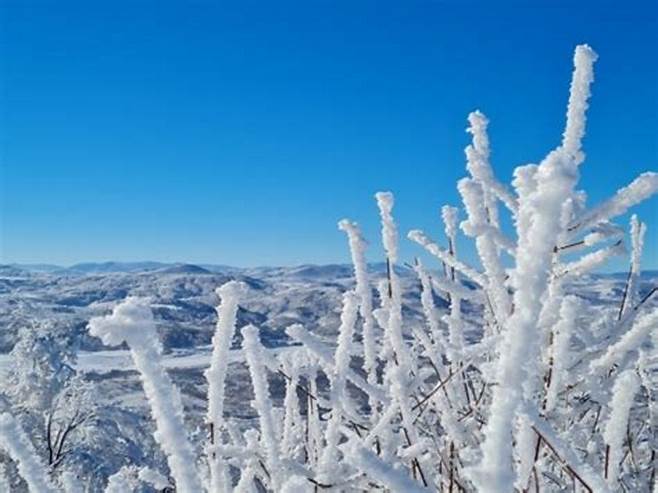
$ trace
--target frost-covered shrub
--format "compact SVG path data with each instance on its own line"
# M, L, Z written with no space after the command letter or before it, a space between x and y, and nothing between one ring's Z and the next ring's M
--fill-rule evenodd
M52 476L59 478L73 470L87 469L95 467L93 459L97 454L95 409L92 386L77 374L73 366L76 358L76 345L74 340L54 327L47 325L43 327L24 328L10 355L10 368L6 380L0 384L0 410L3 414L3 429L4 439L0 441L0 462L3 462L3 441L9 446L14 442L14 453L20 451L24 456L17 464L19 472L27 463L32 471L39 465L47 466ZM21 474L28 484L35 479L34 475L29 479Z
M491 167L486 115L476 110L467 117L473 142L465 149L468 175L456 185L463 201L463 221L459 223L459 209L446 205L442 210L448 248L443 248L422 231L410 231L407 237L438 259L443 270L429 270L418 261L414 266L422 291L420 302L427 322L422 326L409 325L402 313L402 288L397 275L398 232L393 213L393 194L377 193L388 272L375 297L366 262L366 243L357 224L344 219L338 225L347 235L355 270L355 287L344 295L337 341L328 343L298 324L286 328L288 336L299 345L280 352L263 347L257 326L242 327L244 359L249 369L258 425L242 432L224 412L228 356L236 325L237 306L249 293L245 286L232 281L217 290L221 299L210 367L205 373L208 383L207 442L193 447L184 426L180 395L161 365L161 349L147 300L128 298L109 315L91 320L90 331L108 344L128 343L156 422L156 439L167 456L169 473L124 467L111 477L106 491L130 491L149 484L165 488L170 473L178 491L394 491L398 492L457 491L507 492L512 491L653 491L655 480L655 395L649 365L654 358L658 310L647 310L650 293L639 294L640 264L646 227L635 216L631 221L631 263L626 289L617 306L596 310L568 289L571 283L604 264L610 257L624 253L624 229L611 221L658 190L658 173L645 173L602 203L588 209L584 192L578 189L579 169L585 158L582 141L596 55L589 46L577 46L563 141L539 163L517 167L511 188L498 181ZM49 481L43 473L34 475L29 449L21 449L18 434L6 449L33 483ZM480 265L472 266L457 257L456 242L459 231L474 242ZM274 377L286 381L283 407L276 407L268 386ZM436 294L448 301L448 311L441 314L435 305ZM11 434L11 415L2 415L0 430ZM509 214L514 228L501 228L501 214ZM480 318L465 317L467 304Z

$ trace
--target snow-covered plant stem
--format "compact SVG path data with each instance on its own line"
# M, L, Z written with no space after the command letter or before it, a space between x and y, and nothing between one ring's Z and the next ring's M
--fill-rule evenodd
M390 467L390 465L383 461L374 453L356 442L350 442L343 447L347 459L357 468L363 471L371 477L375 478L382 483L393 492L418 493L430 493L428 489L423 487L401 472Z
M626 436L630 410L633 404L634 398L640 387L640 379L633 370L626 370L617 377L613 389L613 394L610 406L611 410L603 434L606 443L605 476L611 488L617 487L620 467L623 458L622 447Z
M356 321L358 298L353 292L348 291L343 296L343 308L333 369L329 374L331 389L331 395L332 411L325 436L327 442L320 461L320 474L319 479L325 484L332 483L332 477L338 470L338 446L340 439L340 427L345 409L350 401L346 393L346 387L347 381L346 372L350 362L350 347L353 341L354 326Z
M631 263L629 271L629 276L620 308L619 316L620 320L624 314L628 314L633 308L637 300L640 276L640 263L644 245L644 238L646 231L646 225L638 220L637 215L633 215L631 219L631 238L632 244Z
M356 283L356 292L360 298L359 312L363 321L363 335L364 363L363 368L366 373L368 382L372 384L376 384L376 362L377 350L374 329L374 320L372 312L372 294L367 271L367 262L365 256L366 242L363 238L361 231L357 224L346 219L339 222L339 228L347 234L353 263Z
M563 204L572 197L578 174L578 165L583 159L579 144L583 134L590 82L594 79L592 70L596 55L588 46L579 46L574 57L575 66L567 115L567 123L562 146L551 152L536 169L536 188L526 199L520 201L518 216L518 243L515 272L513 278L515 311L506 323L496 371L496 381L482 448L483 458L473 480L482 492L506 492L515 481L515 474L512 465L512 427L515 413L527 396L523 395L524 383L536 377L539 356L537 344L539 337L536 327L541 309L541 300L546 291L555 241L566 227L560 222Z
M48 476L48 470L37 455L28 437L19 422L9 412L2 412L0 415L0 450L5 451L18 464L18 471L27 484L31 493L55 493L55 489L52 485Z
M447 344L441 331L439 319L438 320L430 276L420 261L418 259L414 267L419 279L421 286L421 302L427 323L431 340L429 344L424 344L425 348L428 353L428 357L434 360L434 365L439 369L443 367L443 363L437 360L438 355L445 353L447 349Z
M205 373L208 384L208 409L206 420L209 426L210 440L210 446L220 443L221 436L220 427L223 422L225 384L228 365L230 347L232 342L235 331L239 299L246 293L246 285L235 281L230 281L216 290L222 302L217 309L218 319L215 333L212 340L213 351L212 351L210 367ZM209 449L208 454L210 470L210 491L214 493L227 493L230 489L230 481L228 477L227 468L222 458L213 451Z
M203 491L196 467L196 459L186 434L183 419L183 408L180 393L162 367L162 347L157 335L152 313L146 300L130 297L115 307L111 315L91 319L89 324L90 334L99 338L107 345L117 345L126 342L130 348L132 358L141 378L156 426L155 438L165 452L171 473L175 480L177 489L183 493L198 493Z
M251 325L242 329L244 340L244 351L249 368L255 397L253 404L258 413L260 422L261 440L263 444L266 456L266 462L272 490L279 491L285 478L285 472L282 467L280 451L275 424L272 414L272 404L269 393L266 369L263 363L263 348L260 342L258 329Z
M404 342L402 331L402 321L401 290L398 277L395 268L398 257L398 232L392 213L394 202L393 194L389 192L377 192L376 199L380 212L382 227L382 240L387 258L387 273L389 285L389 299L388 320L386 326L386 337L393 353L392 358L389 358L388 365L392 361L407 371L411 371L411 363L407 348Z
M555 328L555 333L552 348L552 366L550 376L547 383L546 403L545 407L548 412L552 411L555 407L557 403L558 393L562 388L567 376L567 370L570 358L569 357L571 338L578 313L581 308L578 298L574 296L568 296L563 299L559 314L560 319Z

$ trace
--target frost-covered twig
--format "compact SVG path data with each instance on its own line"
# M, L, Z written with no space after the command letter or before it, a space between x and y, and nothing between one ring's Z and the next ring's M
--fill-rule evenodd
M209 428L211 446L220 443L220 437L219 428L223 421L225 383L229 357L229 352L235 331L239 299L246 293L246 285L235 281L230 281L216 290L222 302L217 309L218 319L215 333L212 340L213 349L210 362L210 367L205 372L205 376L208 382L208 410L206 418ZM209 451L210 481L210 492L226 492L230 490L230 485L227 468L222 459L215 453Z
M630 410L633 404L634 398L640 387L640 380L634 370L625 370L616 379L613 387L610 405L610 414L604 428L603 436L606 444L605 476L611 488L615 488L618 484L618 479L621 462L623 457L622 450L627 431Z
M436 347L432 349L440 354L446 350L447 346L445 339L441 331L437 314L431 280L429 275L420 261L418 259L414 268L418 276L421 286L421 302L427 323L430 335L434 341ZM429 350L431 348L425 348Z
M271 482L271 486L274 491L278 491L283 483L285 476L285 472L282 466L280 454L281 453L272 413L272 405L269 394L266 370L262 362L262 355L263 349L260 343L258 329L251 325L241 329L244 340L243 344L246 358L248 363L255 396L254 406L258 413L260 422L261 436L265 451L268 470Z
M658 173L652 172L645 172L627 186L618 190L616 194L610 199L604 202L573 222L569 229L573 232L584 230L606 220L612 219L625 213L628 209L641 202L658 192Z
M109 316L92 318L89 324L89 331L92 336L98 337L107 345L117 345L126 342L130 348L132 359L140 375L156 426L155 439L162 447L167 457L167 461L172 475L175 479L177 488L184 493L199 493L202 488L196 468L196 458L185 431L183 419L183 409L180 393L164 370L162 363L162 347L157 335L152 313L146 301L135 297L130 297L114 308L113 313Z
M365 254L366 242L363 238L361 231L357 224L345 219L339 222L339 229L345 231L348 237L354 270L356 285L356 292L359 296L360 300L359 312L363 320L363 335L364 363L363 367L368 379L369 383L376 384L376 360L377 352L375 335L374 330L374 324L371 287L370 287Z
M580 143L589 93L589 83L593 80L592 68L597 55L587 46L579 46L574 57L575 66L563 147L551 152L538 167L535 174L536 189L520 200L518 216L518 245L515 272L513 278L515 311L506 324L503 344L499 351L500 357L497 364L496 379L498 385L494 388L488 421L485 427L485 440L482 446L483 459L472 477L478 488L486 492L502 492L515 482L515 472L512 466L512 426L515 413L524 400L524 384L536 377L539 354L537 344L539 337L536 327L541 308L541 299L546 290L550 270L555 239L559 237L564 226L561 222L563 204L572 197L577 179L577 166L582 159L579 155Z
M515 216L518 210L517 198L503 185L495 177L489 161L490 150L487 129L490 120L481 112L477 110L469 114L468 119L470 126L467 131L473 135L473 142L465 150L467 158L467 168L472 177L479 182L486 191L484 204L493 225L498 226L496 205L491 194L495 194Z
M578 299L574 296L568 296L563 299L560 309L560 318L554 329L554 338L552 350L552 361L551 376L548 382L546 397L546 410L550 412L554 409L557 403L558 392L562 389L567 376L567 369L569 365L569 358L571 338L578 313L581 309L581 305Z
M413 230L408 233L408 238L422 246L431 254L435 256L450 267L454 269L481 286L486 286L487 282L486 277L473 268L457 260L449 253L444 250L435 243L424 233L419 230Z
M287 335L305 345L323 364L326 368L331 369L333 366L333 358L330 349L314 335L310 333L300 324L293 324L286 329ZM346 371L346 377L357 387L362 390L365 394L375 398L385 404L389 402L389 399L384 391L380 388L369 383L349 367Z
M637 215L633 215L631 219L631 237L632 245L631 262L628 279L619 313L619 318L630 311L635 305L638 295L640 276L640 264L644 246L644 238L646 231L646 225L638 220Z
M565 264L557 271L556 276L570 275L571 277L583 275L603 266L611 257L622 255L627 252L621 240L612 245L588 254L575 261Z
M394 468L389 464L380 459L376 454L365 448L357 442L353 441L343 446L343 450L346 457L349 462L362 471L375 481L383 483L386 487L395 492L416 493L429 493L429 489L423 487L418 483L412 480L409 476Z
M546 444L555 455L558 460L564 464L568 471L576 477L581 484L591 493L606 493L609 491L602 477L595 472L592 467L582 462L575 453L570 445L563 440L543 421L535 418L532 422L532 427L544 444Z
M658 308L637 319L632 328L616 343L609 347L603 355L590 363L590 369L594 374L599 374L608 370L616 363L620 361L629 352L637 349L646 339L652 331L658 329Z
M48 475L48 470L37 455L28 437L20 424L13 415L7 412L2 412L0 415L0 449L6 452L16 463L20 474L27 484L29 489L33 493L55 493L55 489L52 485Z
M341 438L340 429L342 418L342 413L347 409L351 409L350 400L346 390L347 379L346 375L350 360L350 347L353 341L353 335L357 312L358 298L353 292L348 291L343 296L343 310L341 316L341 324L339 329L338 342L335 354L333 368L329 375L331 390L332 411L325 435L326 443L320 462L320 473L319 480L325 483L331 483L333 474L337 472L339 467L338 460L338 446Z
M464 178L458 182L458 188L463 200L468 216L468 220L463 222L461 226L467 235L475 238L476 247L488 280L487 289L491 296L495 318L499 324L504 324L510 312L510 302L509 295L505 286L505 279L506 275L499 257L499 252L492 232L496 226L490 226L485 208L486 202L486 197L480 184L472 179Z
M401 288L395 268L398 256L398 237L397 228L392 213L394 202L393 194L389 192L377 192L376 197L382 224L382 241L387 257L387 272L389 284L389 297L388 318L385 329L385 336L387 341L394 353L395 363L401 366L408 372L412 372L412 362L402 334L402 313Z

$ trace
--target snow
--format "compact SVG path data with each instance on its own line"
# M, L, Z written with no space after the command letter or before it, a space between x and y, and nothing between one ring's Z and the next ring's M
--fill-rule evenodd
M613 365L621 360L625 357L627 353L637 350L642 343L647 340L651 333L658 328L658 308L638 318L631 329L623 335L621 339L613 345L609 346L603 355L590 363L590 370L597 375L610 369Z
M230 280L215 291L221 299L221 303L217 309L218 318L216 330L212 340L213 350L211 357L210 366L204 373L208 383L208 408L206 420L210 427L210 435L209 445L221 444L220 426L224 423L224 408L226 376L229 362L229 353L236 327L238 306L239 299L246 294L247 288L245 284ZM214 492L226 491L230 490L230 484L228 476L227 467L222 458L215 454L210 453L210 489Z
M546 395L546 410L550 413L556 406L559 392L563 390L568 374L568 370L571 361L570 354L572 333L574 332L577 318L583 308L578 298L574 296L567 296L563 298L559 314L559 320L554 329L555 334L553 343L552 358L553 363L550 384L548 387Z
M133 297L129 297L115 308L110 316L92 318L89 323L90 334L99 337L108 345L117 345L125 342L131 347L131 354L136 367L140 373L145 393L149 401L157 429L154 436L166 454L169 467L179 490L184 493L198 493L202 487L196 471L194 454L185 432L183 420L183 409L179 391L173 384L160 363L162 348L157 336L152 313L145 300Z
M639 272L646 228L636 216L631 219L630 273L605 276L592 273L614 255L625 254L623 247L626 230L609 221L658 189L655 174L647 173L600 205L586 210L586 193L577 188L595 53L586 44L576 48L563 141L539 163L516 168L511 192L494 177L486 116L479 110L468 115L472 143L466 149L468 177L457 183L466 215L460 230L475 244L476 262L456 257L458 209L447 205L441 210L448 247L443 248L417 229L407 235L440 261L408 267L401 262L392 192L376 193L386 263L367 264L365 240L357 224L344 219L338 225L347 235L353 265L278 267L241 269L213 266L81 266L77 272L28 272L14 266L0 269L0 344L20 355L20 363L0 357L0 370L10 364L25 385L6 385L0 398L2 445L15 460L6 463L13 483L21 473L28 482L49 481L27 437L38 445L47 408L35 406L30 392L13 392L11 387L34 388L32 366L62 369L47 362L66 351L25 351L26 335L15 347L17 328L38 320L51 341L65 334L72 352L65 369L98 392L100 432L90 438L109 440L106 465L94 469L96 490L103 488L110 475L106 491L131 491L151 486L162 488L173 480L178 491L305 491L328 488L333 490L452 491L566 490L575 486L592 491L626 490L649 491L650 470L656 395L658 303L655 274ZM52 476L59 486L75 492L73 465L73 460ZM129 347L108 352L106 345Z
M612 398L610 404L610 414L605 424L603 435L605 441L609 449L608 465L607 474L608 482L611 488L616 488L618 483L619 468L623 458L623 448L624 442L627 432L630 410L633 404L635 396L640 387L640 380L633 370L626 370L615 379L615 381L612 392Z
M363 321L364 370L368 376L369 383L375 383L376 377L375 371L377 350L374 331L374 318L372 312L373 308L372 303L372 292L369 281L367 262L365 256L366 243L357 224L345 219L339 222L339 229L345 231L348 236L350 250L354 267L354 274L356 282L356 292L360 299L359 312Z
M16 419L10 414L3 411L0 415L0 450L4 450L17 463L19 472L21 476L26 482L29 488L32 493L55 493L55 490L50 481L47 474L47 468L41 461L33 447L28 437Z
M415 493L428 493L430 490L421 486L410 478L407 474L392 468L378 457L376 454L355 442L350 442L343 447L346 458L356 467L367 473L371 477L376 478L388 487L392 491L396 492Z
M623 214L630 208L639 203L645 200L658 192L658 173L652 172L645 172L628 185L618 190L614 196L586 213L582 218L576 219L570 229L581 230L594 226L603 221L611 219Z
M261 354L263 350L259 340L258 329L253 326L243 328L245 354L249 366L255 397L253 404L258 413L260 422L261 438L266 456L266 462L271 480L271 488L275 491L279 491L284 480L285 473L280 460L280 451L272 410L272 405L269 395L268 384Z
M593 79L591 68L597 56L587 46L579 46L574 57L574 69L563 146L551 152L535 170L536 189L520 199L517 222L518 244L515 271L512 278L515 311L507 321L494 380L499 384L494 389L487 423L484 428L485 440L481 448L483 456L480 464L473 474L473 480L482 492L501 492L516 481L516 474L512 465L512 427L515 414L525 400L524 386L535 378L538 372L537 360L540 354L538 343L541 337L537 328L543 297L546 291L556 238L560 238L565 225L561 223L563 205L572 198L577 180L577 166L582 160L580 153L580 140L584 133L585 112L589 95L589 85Z

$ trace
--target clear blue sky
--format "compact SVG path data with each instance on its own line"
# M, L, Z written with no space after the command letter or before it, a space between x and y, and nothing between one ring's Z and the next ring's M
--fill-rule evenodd
M458 202L454 182L464 175L467 112L479 108L489 116L494 165L501 179L508 181L515 166L539 160L560 141L575 45L586 41L599 53L586 141L587 161L582 170L582 182L594 204L645 170L658 170L658 15L656 2L518 2L310 1L290 2L118 1L91 2L3 0L1 10L2 239L0 261L68 263L95 260L162 260L252 265L342 262L349 259L343 236L335 222L345 216L360 222L373 243L372 260L379 259L377 212L372 194L381 189L395 192L401 232L420 227L440 239L439 206ZM650 226L645 267L658 268L658 203L656 199L636 210ZM417 254L417 247L405 241L404 258ZM626 259L612 267L626 268Z

